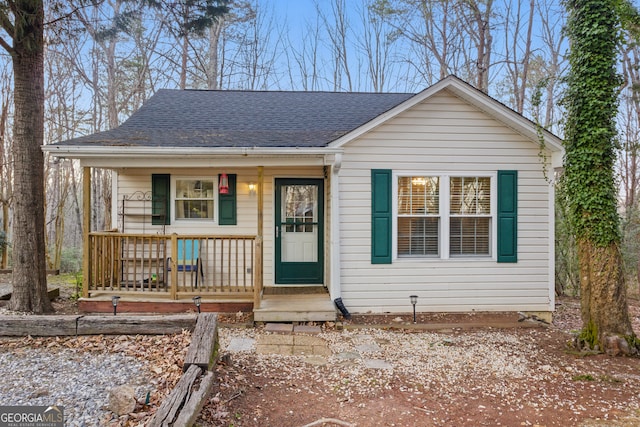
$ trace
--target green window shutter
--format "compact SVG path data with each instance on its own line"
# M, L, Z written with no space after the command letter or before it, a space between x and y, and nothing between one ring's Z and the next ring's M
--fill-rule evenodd
M498 224L497 261L501 263L517 263L517 257L517 171L513 170L506 170L504 171L498 171L498 180L497 184L498 200L497 199L498 209L497 216Z
M170 174L152 174L152 225L166 225L170 224Z
M219 225L237 225L237 214L236 191L236 174L228 174L228 180L229 190L228 194L219 194L218 205L218 221ZM217 179L220 180L220 174Z
M372 215L371 264L390 264L392 260L392 201L392 170L375 169L371 171L372 201Z

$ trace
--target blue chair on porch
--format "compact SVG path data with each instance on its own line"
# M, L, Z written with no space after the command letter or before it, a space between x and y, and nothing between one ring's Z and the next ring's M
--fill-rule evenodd
M195 273L195 286L197 289L198 283L198 275L204 280L202 263L199 254L199 240L183 239L179 239L177 243L177 249L176 270L179 272L190 272L193 278ZM167 271L171 271L171 257L167 257Z

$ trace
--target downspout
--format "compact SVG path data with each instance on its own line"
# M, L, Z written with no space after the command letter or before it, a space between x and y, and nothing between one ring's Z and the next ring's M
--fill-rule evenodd
M331 280L329 289L330 297L334 302L345 318L350 318L350 315L342 301L341 294L341 264L340 225L339 221L340 215L340 206L339 202L340 196L339 176L342 160L342 153L336 153L331 169L330 193L331 197L331 223L330 227L331 231L330 237L331 257L331 264L330 268Z

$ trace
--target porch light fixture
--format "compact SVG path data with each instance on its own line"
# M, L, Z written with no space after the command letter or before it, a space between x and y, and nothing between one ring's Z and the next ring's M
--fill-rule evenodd
M248 184L249 196L255 196L256 194L256 184L253 182L251 182Z
M410 297L410 301L413 307L413 322L414 324L417 323L416 320L416 307L418 296L416 295L411 295Z
M219 194L228 194L229 192L229 183L228 176L225 172L220 175L219 182Z
M117 307L119 300L122 297L118 296L112 296L112 297L113 315L115 316L117 312Z
M193 299L195 305L197 309L198 313L201 313L201 296L194 296Z

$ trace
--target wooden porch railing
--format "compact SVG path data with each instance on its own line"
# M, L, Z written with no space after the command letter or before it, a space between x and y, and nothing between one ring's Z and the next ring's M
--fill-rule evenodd
M174 299L187 296L199 295L203 297L241 296L251 298L254 292L256 271L261 271L257 263L261 262L256 254L256 236L168 235L129 234L113 232L91 232L89 236L89 258L86 285L83 293L85 298L96 292L143 293L153 293Z

